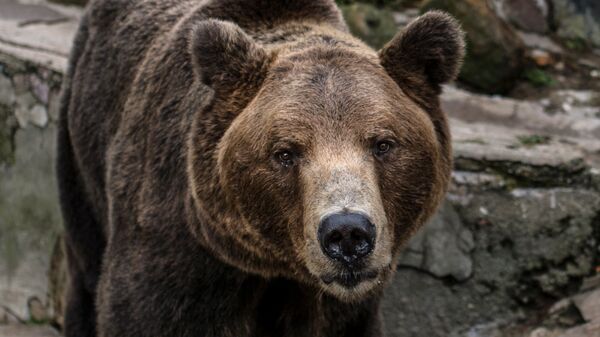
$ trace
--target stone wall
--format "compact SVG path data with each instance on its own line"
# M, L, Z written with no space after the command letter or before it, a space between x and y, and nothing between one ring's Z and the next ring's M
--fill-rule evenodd
M57 72L33 65L5 54L0 54L0 322L13 320L38 321L49 318L52 310L49 304L49 284L48 277L50 261L62 225L57 202L57 191L54 170L57 107L61 75Z

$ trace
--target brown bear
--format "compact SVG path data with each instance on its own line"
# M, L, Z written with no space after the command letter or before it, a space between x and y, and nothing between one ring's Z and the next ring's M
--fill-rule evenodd
M111 337L156 336L196 337L341 336L382 336L379 307L383 287L392 275L401 246L435 210L447 187L452 164L448 124L439 104L440 85L456 77L463 55L463 34L455 20L441 12L430 12L413 21L378 53L351 36L333 0L97 0L90 2L78 32L64 84L58 144L58 173L70 278L64 326L66 337Z

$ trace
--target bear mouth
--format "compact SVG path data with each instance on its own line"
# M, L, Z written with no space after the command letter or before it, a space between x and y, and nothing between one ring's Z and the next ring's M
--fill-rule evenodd
M372 280L376 278L379 274L376 270L369 271L344 271L340 273L336 274L331 274L320 277L324 283L328 285L334 282L342 286L347 288L351 288L355 287L361 283L365 281Z

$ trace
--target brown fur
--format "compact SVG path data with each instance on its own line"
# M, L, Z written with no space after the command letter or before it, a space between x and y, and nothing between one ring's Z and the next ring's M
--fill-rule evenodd
M66 227L71 283L65 321L67 336L381 336L378 306L382 285L391 277L401 246L433 212L446 189L451 163L448 127L438 101L439 85L455 77L462 57L462 34L453 19L442 13L430 13L415 21L378 54L350 35L333 1L149 0L128 1L100 0L90 3L77 38L65 84L59 138L59 180ZM319 250L315 233L319 222L328 212L343 210L366 213L377 227L377 245L365 264L376 276L350 289L323 279L346 273ZM385 156L373 156L373 145L380 139L390 139L394 145ZM286 149L297 155L292 166L281 165L276 155Z

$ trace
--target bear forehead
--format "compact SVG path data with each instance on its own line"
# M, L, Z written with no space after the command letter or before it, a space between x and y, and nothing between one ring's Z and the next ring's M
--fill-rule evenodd
M263 122L276 129L291 128L313 130L318 126L325 128L345 127L357 131L362 130L373 133L380 133L387 128L401 128L415 116L423 113L417 104L407 97L398 86L385 72L382 67L369 60L358 57L350 58L346 57L340 60L336 59L325 61L313 58L310 62L287 62L274 66L260 93L257 97L254 105L263 117Z

